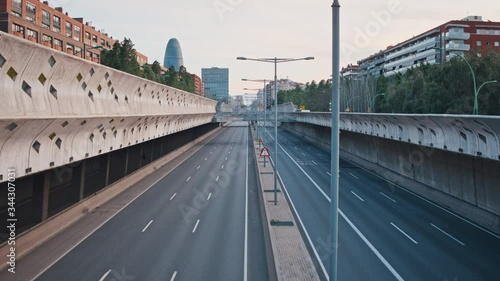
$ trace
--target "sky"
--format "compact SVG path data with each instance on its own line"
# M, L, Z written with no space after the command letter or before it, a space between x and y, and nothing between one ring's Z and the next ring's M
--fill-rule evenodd
M61 6L72 17L82 17L99 30L103 29L115 39L130 38L138 51L146 55L151 63L156 60L163 64L165 48L169 38L177 38L180 42L187 71L201 76L201 68L218 67L229 68L229 78L230 96L254 92L242 88L262 88L262 83L244 82L240 79L274 79L274 64L268 63L235 60L239 56L254 58L299 58L314 56L315 60L284 63L278 65L278 78L286 78L303 83L328 79L332 72L332 0L148 0L134 1L112 0L48 0L52 7ZM477 0L473 1L455 0L339 0L341 5L340 38L341 54L340 66L345 66L428 30L450 20L462 19L468 15L480 15L485 20L500 21L500 5L492 0Z

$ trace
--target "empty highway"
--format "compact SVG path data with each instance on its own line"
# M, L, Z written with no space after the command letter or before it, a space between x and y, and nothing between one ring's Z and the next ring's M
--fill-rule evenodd
M339 260L339 280L476 280L500 280L498 273L498 262L500 258L500 238L402 188L398 187L371 173L341 158L340 169ZM315 259L321 261L318 265L319 271L324 273L328 272L329 210L330 178L330 153L290 133L279 129L279 174L302 223L309 243L313 245ZM272 155L274 155L274 131L268 128L267 143Z
M44 272L35 280L93 280L100 281L123 280L266 280L268 275L260 217L256 194L255 171L248 155L249 143L248 128L245 123L240 127L228 127L162 179Z

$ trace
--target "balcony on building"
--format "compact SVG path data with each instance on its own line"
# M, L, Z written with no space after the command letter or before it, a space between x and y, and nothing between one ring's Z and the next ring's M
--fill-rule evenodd
M447 31L445 35L446 40L466 40L470 39L470 33L454 31Z
M470 46L469 44L461 43L448 43L445 45L445 49L448 51L468 51L470 50Z

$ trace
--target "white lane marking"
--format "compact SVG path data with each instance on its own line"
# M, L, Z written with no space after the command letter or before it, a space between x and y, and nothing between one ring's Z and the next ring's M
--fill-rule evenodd
M463 246L465 246L465 244L450 234L438 227L432 223L430 223L431 225L432 226L441 232L446 235L450 238L454 240L458 243L462 245Z
M162 180L181 165L188 159L190 158L209 143L213 141L216 137L220 136L220 132L207 137L208 140L206 144L204 144L191 153L188 157L183 160L157 180L149 186L149 187L142 191L130 201L123 206L115 213L109 217L88 234L64 252L63 254L53 261L35 276L31 281L35 280L44 273L56 263L64 257L75 248L99 229L127 207L133 202L141 196L147 191Z
M212 193L210 193L207 198L207 201L210 200Z
M387 195L382 192L379 193L388 199L394 202L395 203L397 203L397 201Z
M313 164L318 165L315 161L312 161Z
M174 193L170 199L170 201L174 199L174 198L177 194L178 193Z
M198 165L197 170L199 170L201 166L199 166Z
M107 276L108 276L111 271L111 269L110 269L98 280L100 281L104 281Z
M213 152L210 152L210 154L213 154Z
M219 179L219 176L217 176L216 181L220 180Z
M350 163L377 177L387 182L412 195L428 203L457 218L493 236L499 239L500 239L500 235L498 235L490 231L485 228L472 222L467 219L460 216L448 210L417 194L397 184L386 179L381 176L374 173L360 166L355 163L345 159L343 159Z
M303 153L300 153L304 156L307 156Z
M319 156L323 156L319 153L315 153Z
M340 209L338 209L340 214L363 241L384 265L392 274L398 281L405 281L399 274L392 266L373 245L359 230L348 218ZM281 145L278 144L281 148L295 164L306 176L313 184L322 195L331 203L330 199L322 189L317 184L300 166ZM322 267L324 275L328 277L328 275L320 258L316 253L317 259ZM309 238L310 245L314 250L314 246ZM281 179L278 172L278 177ZM296 212L296 213L298 217L298 212Z
M226 156L225 160L227 161L228 158Z
M223 166L222 164L221 169L224 169L224 165Z
M299 148L295 147L293 148L297 150Z
M360 196L355 193L356 192L351 191L351 193L357 197L357 198L363 202L365 201L360 197Z
M142 232L145 232L148 227L150 226L153 221L152 219L143 229Z
M359 178L353 174L351 173L349 173L351 176L359 180Z
M326 173L330 176L331 176L331 173L329 172Z
M191 176L187 178L186 182L188 182L191 178Z
M230 151L227 153L230 154L232 152Z
M416 241L402 230L393 223L391 222L390 224L399 231L403 234L410 240L414 243L417 244L419 243Z
M197 221L192 231L193 234L195 232L200 221L201 220L197 220Z
M209 158L205 158L205 162L207 159Z
M174 281L176 277L177 273L177 271L175 271L172 276L170 280L170 281Z
M247 281L248 271L248 261L247 257L248 253L248 196L249 174L248 167L249 163L248 159L249 155L249 149L247 145L246 166L246 173L245 194L245 226L244 247L244 281ZM247 133L246 143L248 143L248 130Z

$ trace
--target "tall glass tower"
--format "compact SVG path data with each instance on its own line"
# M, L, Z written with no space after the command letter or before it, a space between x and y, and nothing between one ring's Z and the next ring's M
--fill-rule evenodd
M180 66L184 65L183 64L183 59L181 47L179 41L175 38L171 38L168 42L165 53L164 62L164 67L168 69L170 66L174 66L175 70L179 71Z
M213 67L211 68L202 68L202 80L204 84L204 93L206 97L216 100L220 101L224 101L228 102L229 94L229 68L221 68Z

